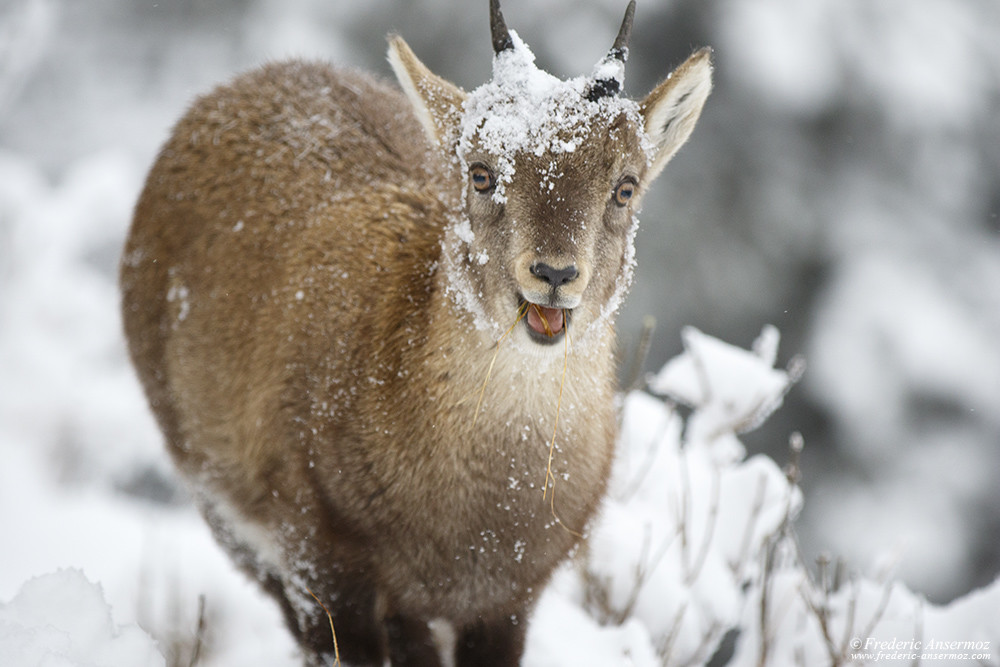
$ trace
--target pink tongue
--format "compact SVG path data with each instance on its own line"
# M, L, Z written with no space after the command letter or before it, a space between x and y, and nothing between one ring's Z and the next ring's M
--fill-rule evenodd
M564 323L564 318L562 309L550 308L533 304L529 304L527 312L527 322L530 327L537 332L543 335L552 336L558 333L562 330Z

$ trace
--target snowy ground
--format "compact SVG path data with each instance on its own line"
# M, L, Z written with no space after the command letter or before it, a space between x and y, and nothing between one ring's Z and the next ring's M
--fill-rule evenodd
M637 391L626 396L620 449L609 499L591 530L590 549L558 572L533 617L524 664L533 667L561 665L704 665L719 652L730 666L880 662L907 666L918 656L946 655L948 664L1000 664L1000 582L947 607L937 609L896 581L891 566L872 577L809 568L800 555L792 526L804 499L795 483L802 441L792 436L788 464L783 469L765 455L747 456L737 434L757 428L778 406L800 375L801 365L794 361L786 371L774 369L779 332L767 327L748 352L689 329L684 331L685 350L650 381L650 389L668 400ZM0 482L7 551L0 595L13 598L0 604L0 656L11 665L128 666L186 664L197 646L200 665L296 664L295 652L273 606L232 570L189 505L151 506L148 501L81 483L56 487L57 466L41 452L13 446ZM152 449L147 463L154 468L163 464ZM58 569L68 561L80 569ZM685 420L680 405L692 410Z

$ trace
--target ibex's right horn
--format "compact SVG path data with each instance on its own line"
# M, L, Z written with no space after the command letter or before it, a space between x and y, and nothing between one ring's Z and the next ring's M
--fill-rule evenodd
M513 42L511 38L499 6L499 0L490 0L490 19L493 49L496 54L508 49L513 48Z
M631 0L628 4L624 18L618 34L614 43L607 57L615 58L623 62L627 59L628 48L632 27L635 8L635 0Z

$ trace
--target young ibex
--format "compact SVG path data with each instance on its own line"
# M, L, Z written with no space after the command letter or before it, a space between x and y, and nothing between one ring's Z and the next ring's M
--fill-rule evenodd
M631 280L636 208L647 186L688 138L711 87L710 52L699 50L640 103L620 97L634 4L630 4L616 41L591 76L561 81L535 68L532 55L491 1L494 78L470 94L428 71L399 36L390 37L389 60L404 92L359 73L297 61L266 65L195 101L159 154L137 206L121 270L124 321L132 358L175 460L220 543L278 601L309 665L330 665L334 647L329 621L311 594L328 606L346 665L515 665L522 653L528 615L555 567L574 549L605 492L616 436L614 346L614 313Z

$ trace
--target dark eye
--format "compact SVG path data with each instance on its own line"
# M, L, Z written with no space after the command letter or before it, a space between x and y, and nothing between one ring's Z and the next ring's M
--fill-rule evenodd
M627 205L635 194L636 182L631 177L627 177L621 180L614 190L613 195L613 199L616 205L623 207Z
M470 177L473 187L477 192L484 193L492 190L495 184L495 178L492 171L484 165L480 164L473 164L470 169Z

